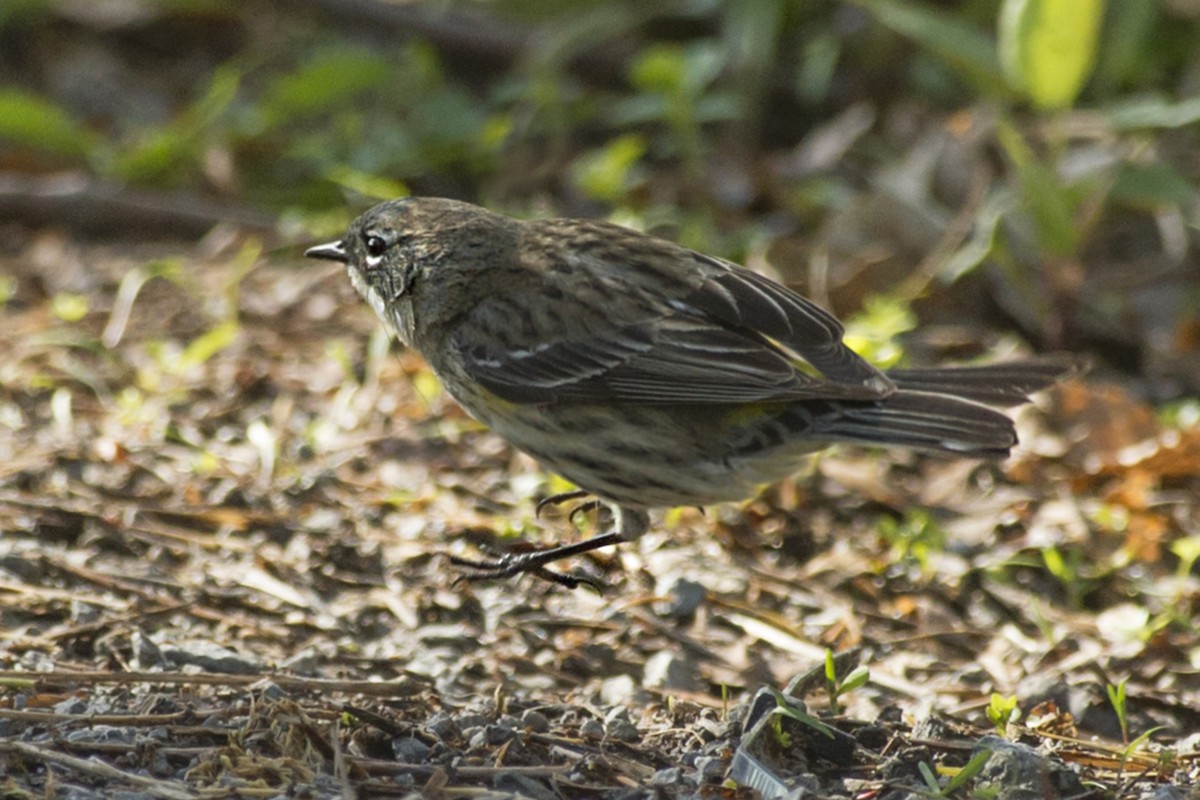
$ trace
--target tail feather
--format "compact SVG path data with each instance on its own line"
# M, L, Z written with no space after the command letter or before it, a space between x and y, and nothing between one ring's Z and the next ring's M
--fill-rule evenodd
M1019 361L978 366L890 370L886 375L903 391L914 391L952 396L1002 408L1015 406L1028 402L1031 394L1082 370L1085 365L1080 360L1062 356L1046 356Z
M1083 362L1063 357L1049 356L1022 361L983 366L893 370L886 374L897 385L894 393L875 400L802 400L790 405L779 419L778 440L898 446L925 452L984 458L1005 458L1018 440L1012 420L996 408L1006 408L1028 402L1032 393L1084 368Z
M815 414L811 405L806 411L806 437L820 441L900 446L927 452L937 452L976 457L1004 457L1018 441L1012 421L1005 415L973 401L945 395L902 390L880 401L859 403L839 403Z

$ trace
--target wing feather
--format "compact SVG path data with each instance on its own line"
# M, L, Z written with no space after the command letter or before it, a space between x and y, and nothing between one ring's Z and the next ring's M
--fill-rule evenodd
M880 399L895 390L891 381L842 343L843 328L833 316L793 291L747 269L680 248L674 249L684 268L674 271L627 265L625 274L611 264L591 264L574 254L572 269L594 271L593 297L572 321L573 335L564 339L561 317L529 315L481 343L477 333L517 304L499 295L473 309L474 323L461 325L449 339L468 375L499 398L518 403L714 404L787 401L817 398L856 400ZM535 270L539 280L561 293L568 291L564 270ZM624 302L612 302L619 292ZM801 368L801 359L814 369Z

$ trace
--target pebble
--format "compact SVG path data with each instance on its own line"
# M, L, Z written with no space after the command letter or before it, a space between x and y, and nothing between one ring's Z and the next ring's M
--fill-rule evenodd
M533 709L526 710L521 718L521 725L531 732L538 733L546 733L550 728L550 720L542 713Z
M393 754L399 760L406 763L415 764L425 763L428 758L431 748L419 739L410 736L395 739L392 743Z
M654 786L678 786L683 780L681 768L676 767L671 767L656 771L650 779L649 783Z
M582 723L580 727L580 736L585 739L595 740L599 740L603 738L605 734L605 729L603 724L598 720L589 718Z
M560 800L560 796L542 781L529 776L508 772L501 772L493 779L493 788L499 791L504 792L509 796L519 798L529 798L529 800Z
M698 783L706 783L723 778L726 769L723 759L711 756L702 756L695 759L695 768L696 772L694 780Z
M450 715L445 712L437 712L430 717L425 724L424 728L442 740L456 739L460 737L462 732L460 727Z
M666 651L661 651L648 658L645 664L643 676L643 686L648 689L655 689L673 691L695 691L699 689L699 682L693 665Z

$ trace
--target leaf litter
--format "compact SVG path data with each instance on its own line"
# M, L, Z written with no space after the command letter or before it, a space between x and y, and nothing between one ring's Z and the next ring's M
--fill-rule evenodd
M393 352L339 272L262 256L248 239L186 256L89 245L47 234L5 260L16 286L0 317L0 755L5 796L141 796L161 798L307 796L746 797L804 790L829 798L977 792L1015 798L1034 784L1043 797L1176 797L1200 777L1200 650L1196 634L1200 529L1200 426L1185 411L1167 420L1125 387L1086 377L1056 389L1019 419L1024 447L1006 464L964 463L847 449L822 454L805 473L740 506L669 512L643 540L573 565L608 586L602 595L525 582L458 583L445 555L591 534L604 520L563 507L535 516L536 502L564 487L456 409L414 354ZM825 652L839 653L834 685L861 664L869 679L831 699ZM998 721L988 716L1007 697L1016 714Z

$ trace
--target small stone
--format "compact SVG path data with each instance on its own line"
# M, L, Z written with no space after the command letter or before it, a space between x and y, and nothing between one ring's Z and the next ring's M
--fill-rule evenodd
M528 730L535 733L546 733L550 728L550 720L542 713L533 709L529 709L521 716L521 724Z
M489 745L497 745L502 744L516 737L516 731L507 726L499 724L486 725L484 729L486 740Z
M462 734L463 738L467 740L469 749L473 750L484 749L487 745L487 738L485 728L481 726L463 728Z
M693 733L699 737L705 743L711 742L724 737L729 733L729 724L724 722L705 718L697 720L692 727Z
M695 691L699 689L699 682L693 665L666 651L660 651L646 660L643 676L643 686L648 689L675 691Z
M256 684L255 688L260 691L263 698L272 701L278 701L284 699L287 695L284 689L276 683L272 681L266 681Z
M620 720L631 722L628 708L621 706L617 706L610 709L605 715L605 722L609 723Z
M643 695L632 676L623 674L614 676L603 681L599 690L599 699L602 704L610 706L626 705L638 703Z
M427 761L431 748L419 739L410 736L393 740L392 747L394 756L401 762L412 764L421 764Z
M973 751L973 755L986 750L991 754L977 775L978 786L991 788L999 800L1025 800L1046 795L1043 789L1033 790L1028 787L1045 787L1054 791L1057 796L1068 797L1082 793L1082 785L1077 774L1059 759L1042 754L1035 748L990 735L980 738Z
M650 779L649 783L654 786L678 786L683 780L681 768L676 767L671 767L656 771Z
M262 672L264 664L257 658L248 654L242 654L208 640L185 640L168 644L164 643L159 645L163 659L176 667L193 666L208 672L223 674L252 675Z
M129 728L106 725L93 725L89 727L68 732L64 737L66 741L74 743L103 744L131 744L135 736L135 731Z
M468 712L458 716L456 720L458 727L465 732L468 728L482 727L486 726L490 721L486 716L476 713Z
M696 772L695 779L696 783L706 783L721 779L724 775L725 771L725 767L723 759L710 756L702 756L695 759L695 768Z
M510 772L501 772L493 779L493 788L512 797L527 798L531 800L560 800L560 796L555 792L544 782L533 777Z
M461 728L450 715L444 712L437 712L430 717L425 725L425 729L442 740L457 739L462 735Z
M72 697L57 704L53 707L56 714L65 715L77 715L87 713L89 709L87 704L82 698Z
M678 578L668 591L669 603L665 610L664 615L676 619L687 619L693 616L707 595L707 589L701 584L686 578Z
M307 676L316 676L320 655L314 647L306 647L285 660L280 664L287 672L298 675Z
M628 743L636 742L640 740L640 733L635 725L626 719L616 719L606 724L606 732L611 738Z
M1190 800L1193 796L1191 790L1175 784L1158 786L1152 789L1144 790L1141 796L1142 800Z
M603 738L605 734L605 730L604 726L599 720L593 719L588 719L581 724L580 729L580 734L583 739L598 740Z

